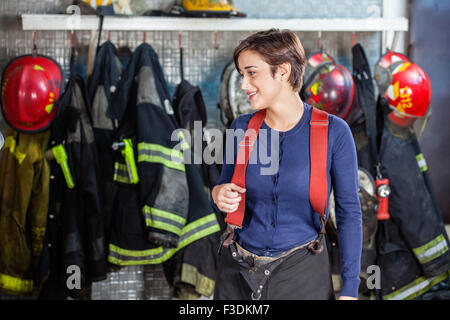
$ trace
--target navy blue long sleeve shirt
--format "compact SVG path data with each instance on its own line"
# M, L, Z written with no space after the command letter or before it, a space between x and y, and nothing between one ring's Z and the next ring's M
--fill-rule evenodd
M276 256L292 248L306 243L316 238L320 229L319 215L313 211L309 198L310 160L309 144L312 107L304 102L304 113L298 123L290 130L283 132L272 130L264 121L248 163L246 174L246 207L242 229L235 229L235 239L243 248L257 255ZM329 119L327 165L328 197L332 187L334 191L336 220L341 261L341 277L344 282L340 295L357 297L358 293L362 239L362 218L358 193L357 159L354 141L349 127L345 121L330 114ZM230 127L234 132L227 132L227 141L224 154L224 161L218 185L231 182L239 144L243 137L252 114L244 114L234 120ZM327 219L329 214L329 206L327 206Z

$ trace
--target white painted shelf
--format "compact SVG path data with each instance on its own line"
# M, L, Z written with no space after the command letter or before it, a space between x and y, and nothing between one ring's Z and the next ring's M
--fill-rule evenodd
M295 31L332 31L355 32L400 31L408 31L408 18L394 18L328 19L260 19L238 18L193 18L171 17L125 16L104 16L103 30L118 31L253 31L266 30L270 28L289 29ZM32 14L22 14L22 24L23 30L97 30L99 26L99 16L86 16L59 14L48 15Z

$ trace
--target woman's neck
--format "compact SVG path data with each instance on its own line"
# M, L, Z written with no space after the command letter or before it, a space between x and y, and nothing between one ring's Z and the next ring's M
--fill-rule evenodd
M278 99L278 103L274 104L266 110L266 114L265 121L268 126L272 129L279 131L287 131L293 128L300 120L304 112L304 106L302 101L296 92L281 99Z

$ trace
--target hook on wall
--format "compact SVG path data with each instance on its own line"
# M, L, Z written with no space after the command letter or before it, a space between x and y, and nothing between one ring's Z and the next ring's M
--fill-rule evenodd
M219 48L218 39L218 33L216 30L214 33L214 48L217 49Z
M74 49L74 32L75 31L71 30L70 39L70 43L71 49Z
M318 31L317 44L318 48L321 52L322 48L322 46L321 42L322 38L322 32L320 31Z
M37 53L37 44L36 46L37 38L37 32L35 31L33 31L33 41L32 56L35 57L36 57Z

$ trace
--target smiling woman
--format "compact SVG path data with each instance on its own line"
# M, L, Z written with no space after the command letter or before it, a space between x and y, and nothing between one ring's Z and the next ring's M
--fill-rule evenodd
M341 253L343 286L340 299L356 299L358 292L362 238L361 213L358 194L357 166L356 151L350 128L342 119L314 108L301 100L298 93L303 83L306 59L304 50L298 37L292 31L273 29L253 34L241 42L234 51L234 64L242 78L241 88L246 92L254 113L241 115L233 121L229 129L246 131L245 137L238 138L227 134L227 144L220 179L211 192L213 206L226 213L227 231L223 237L226 250L222 250L216 281L214 299L334 299L329 260L325 238L325 225L328 214L328 200L332 187L335 195L337 223ZM277 156L277 169L263 174L264 161L255 151L264 148L268 154ZM277 135L276 143L269 143L263 138ZM228 162L230 153L237 156Z

